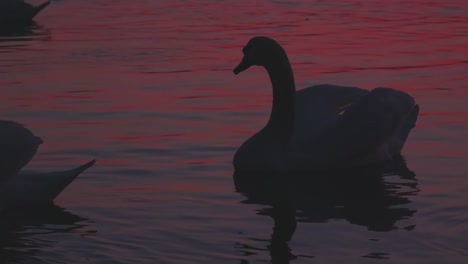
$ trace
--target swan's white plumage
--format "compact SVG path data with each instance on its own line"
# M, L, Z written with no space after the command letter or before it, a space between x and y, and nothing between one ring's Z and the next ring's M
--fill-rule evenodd
M237 171L277 171L282 170L303 172L324 169L350 168L387 160L400 153L410 130L414 127L419 109L412 97L404 92L389 88L377 88L370 91L358 88L323 84L309 87L295 92L294 79L286 53L274 40L264 37L256 37L251 39L243 50L244 58L234 72L238 73L253 65L264 66L268 73L273 87L273 107L270 119L266 126L242 144L234 156L233 165ZM287 139L286 147L281 143ZM289 114L280 115L280 111Z
M32 133L29 129L18 123L11 121L0 120L0 212L8 208L31 206L40 204L51 203L56 196L82 172L92 166L96 162L93 160L72 170L58 172L40 173L25 173L20 171L34 156L39 146L43 141Z

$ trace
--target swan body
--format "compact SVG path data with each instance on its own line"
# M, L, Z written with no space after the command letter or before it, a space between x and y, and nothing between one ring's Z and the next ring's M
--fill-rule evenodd
M265 37L253 37L243 49L244 56L240 64L234 70L235 75L254 65L263 66L268 72L273 90L273 101L272 110L268 124L242 144L234 156L233 164L236 171L245 172L269 172L286 171L307 172L319 170L329 170L359 167L389 160L400 154L409 133L415 124L419 109L413 98L404 92L389 88L376 88L370 91L358 88L325 84L308 87L296 92L292 69L285 51L275 40Z
M25 207L50 203L81 173L95 164L95 159L74 169L66 171L42 173L19 172L33 157L38 149L39 145L43 143L42 139L34 135L29 129L18 123L11 121L0 120L0 212L7 209L17 207Z
M22 0L0 0L0 20L1 26L9 26L17 24L30 23L37 14L50 4L50 0L47 1L37 6L34 6Z

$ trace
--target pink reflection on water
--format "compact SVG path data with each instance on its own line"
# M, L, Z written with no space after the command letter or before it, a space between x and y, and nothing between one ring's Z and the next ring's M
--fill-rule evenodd
M410 168L414 170L422 183L421 194L414 199L425 203L413 205L425 214L417 219L424 222L433 222L426 216L467 199L461 194L468 180L463 174L468 170L466 134L468 111L467 42L468 22L464 0L435 2L422 0L394 3L383 1L319 1L311 2L231 1L203 3L199 1L57 1L39 20L50 32L50 39L25 42L1 54L0 64L1 108L2 118L23 122L45 141L31 165L46 169L64 168L95 157L99 162L65 191L59 203L92 215L96 221L114 224L124 222L122 233L148 238L135 244L165 241L157 234L150 238L144 236L154 223L138 223L147 219L154 221L166 216L165 229L182 224L189 229L197 224L180 222L180 212L191 212L195 206L207 205L196 212L204 224L233 231L269 229L264 222L254 223L244 220L258 208L235 207L241 198L233 195L231 158L238 146L267 122L271 105L271 90L265 70L253 68L239 76L233 76L232 71L242 57L241 49L253 35L266 35L277 39L289 54L296 78L297 89L320 83L354 85L369 89L379 86L391 86L411 93L422 107L420 117L404 151ZM401 242L391 236L381 240L389 251ZM357 241L369 233L355 234L346 229L346 241ZM311 250L309 237L293 245ZM195 247L186 236L178 242L186 249ZM338 255L328 249L317 249L323 255ZM343 225L337 222L319 226L324 229ZM224 235L221 231L213 236L214 245ZM431 195L447 195L441 203ZM353 254L363 249L350 248ZM187 205L186 201L201 202Z

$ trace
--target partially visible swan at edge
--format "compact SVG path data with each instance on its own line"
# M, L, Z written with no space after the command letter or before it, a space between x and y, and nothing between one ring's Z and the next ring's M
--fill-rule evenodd
M253 37L243 49L244 58L233 71L236 75L254 65L263 66L268 73L273 89L273 100L270 118L265 127L244 142L237 151L233 160L234 169L239 172L267 172L286 171L307 172L321 170L345 169L364 166L389 160L400 154L409 133L416 123L419 107L411 96L404 92L389 88L376 88L370 91L359 88L324 84L308 87L296 92L292 69L285 51L275 40L267 37Z
M95 160L89 162L72 170L56 172L42 173L24 173L20 171L34 156L40 144L43 143L42 139L36 136L28 129L18 123L11 121L0 120L0 212L4 210L16 207L25 207L50 203L81 173L93 165Z
M8 24L4 25L0 25L1 26L12 26L9 24L25 23L32 22L33 18L41 11L50 4L50 0L47 1L37 6L34 6L28 3L23 0L0 0L0 22Z

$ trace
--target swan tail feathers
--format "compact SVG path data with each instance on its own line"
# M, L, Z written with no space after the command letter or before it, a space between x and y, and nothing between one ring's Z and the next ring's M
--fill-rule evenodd
M408 137L411 130L415 127L417 119L419 112L419 105L416 104L411 111L406 119L406 120L401 128L399 136L401 142L402 147L404 145Z
M47 1L33 8L31 15L31 19L33 18L41 11L50 4L50 0Z
M51 200L53 200L72 182L83 172L94 165L96 162L95 158L85 164L77 167L71 170L51 173L49 173L57 178L56 183L51 185L52 188L50 189L53 196Z
M0 186L0 212L4 209L19 207L31 207L54 203L53 201L67 186L75 180L77 176L95 164L96 160L94 159L82 165L70 170L53 172L40 173L28 172L21 172L3 186Z
M90 161L85 164L78 167L72 170L74 171L78 174L82 173L82 172L91 167L96 163L96 159L94 159Z

